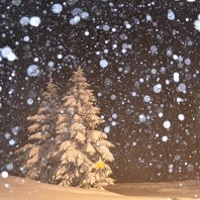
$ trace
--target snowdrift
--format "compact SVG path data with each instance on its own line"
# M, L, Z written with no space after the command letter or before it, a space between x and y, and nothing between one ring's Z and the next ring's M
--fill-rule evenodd
M195 181L192 180L188 181L169 182L163 183L129 183L119 184L107 187L108 191L117 193L122 195L131 196L137 196L148 197L145 199L149 199L149 197L164 197L169 200L179 200L198 199L200 200L200 181Z
M172 184L168 183L146 184L141 183L139 184L119 184L112 186L107 189L110 191L79 189L81 188L75 188L60 186L46 184L31 180L21 178L17 177L10 176L7 178L0 178L0 200L63 200L124 200L170 200L172 199L185 200L194 199L192 198L200 199L200 188L198 183L194 181L188 182L184 182L181 187L177 183ZM120 193L122 194L116 194L116 192ZM125 196L129 194L131 196Z

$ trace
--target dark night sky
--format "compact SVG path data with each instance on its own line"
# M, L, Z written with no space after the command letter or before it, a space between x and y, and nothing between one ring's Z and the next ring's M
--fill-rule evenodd
M27 136L27 126L26 117L37 112L41 93L45 87L51 73L55 82L58 86L60 96L64 95L68 87L67 82L73 71L80 64L83 68L87 78L97 98L97 103L106 122L101 128L106 131L110 130L108 134L109 138L116 146L114 150L115 161L112 166L115 179L126 182L143 181L176 180L182 179L199 178L199 153L200 143L198 114L200 103L199 74L199 52L200 32L195 28L194 23L200 13L200 5L198 1L190 3L186 1L173 0L169 1L117 0L92 1L88 0L47 1L31 0L27 2L18 0L8 1L0 0L0 48L10 47L18 59L10 62L4 55L0 62L0 114L1 126L0 130L1 154L0 166L3 170L11 161L10 157L15 148L25 143ZM30 24L24 25L21 21L25 16L29 18L36 16L42 21L37 27ZM30 76L27 72L29 67L34 64L39 68L36 76ZM52 8L56 3L62 5L62 11L58 13L53 12ZM172 126L168 129L162 124L168 120ZM76 25L70 24L75 17L80 20ZM108 65L102 68L102 60L107 61ZM85 19L76 16L83 16L83 11L88 15ZM179 80L173 77L175 72L179 74ZM19 131L11 131L15 127L19 127ZM163 87L159 91L158 83ZM26 102L34 101L31 105ZM76 15L77 7L80 11ZM11 144L13 139L16 144Z

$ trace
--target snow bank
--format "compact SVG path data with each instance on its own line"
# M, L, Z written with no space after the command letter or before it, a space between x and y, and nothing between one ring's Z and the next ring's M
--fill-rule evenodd
M114 193L108 191L98 190L91 190L52 185L41 183L34 181L26 179L16 177L8 176L7 179L0 177L0 199L3 200L54 200L79 200L77 199L86 200L168 200L175 199L174 195L174 193L181 196L176 198L176 199L181 200L186 200L193 199L196 193L196 199L200 199L200 193L198 189L199 185L194 182L189 183L191 184L182 183L181 185L182 189L180 190L178 182L173 184L169 183L145 184L119 184L115 186L110 187L109 191L110 190L126 195L132 195L130 196L125 196Z

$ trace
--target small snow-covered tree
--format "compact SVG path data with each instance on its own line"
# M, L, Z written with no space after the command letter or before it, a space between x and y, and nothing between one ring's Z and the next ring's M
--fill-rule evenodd
M77 71L73 75L71 79L70 79L73 85L70 89L68 94L63 99L63 103L59 115L57 125L57 130L58 136L56 137L56 141L59 145L59 149L56 153L58 165L54 172L53 180L58 184L63 185L76 186L85 188L98 187L100 182L102 187L113 184L113 179L109 177L112 172L107 162L112 162L114 159L112 154L109 149L114 146L107 139L107 135L103 132L96 129L98 125L104 122L98 115L100 111L100 109L94 106L96 99L93 94L93 91L89 89L90 86L87 82L82 69L79 67ZM99 169L96 169L95 164L100 159L105 162L105 166L102 170L100 175Z
M51 79L48 84L46 90L41 94L42 98L39 110L38 110L37 114L28 117L27 120L32 123L28 128L28 132L30 133L30 137L28 139L28 144L27 144L19 149L16 152L19 157L19 159L22 169L23 176L27 177L31 179L39 180L43 182L51 182L51 176L52 178L51 172L56 163L53 163L53 159L51 159L55 151L56 147L54 140L56 134L56 130L57 112L59 105L59 100L56 87Z

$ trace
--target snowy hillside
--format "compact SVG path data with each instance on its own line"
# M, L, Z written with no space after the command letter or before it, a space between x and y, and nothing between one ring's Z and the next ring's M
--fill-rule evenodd
M3 200L54 200L87 200L137 200L169 200L173 199L179 200L200 199L199 183L193 181L178 183L157 183L145 184L141 183L135 184L121 184L114 186L110 186L108 189L111 191L120 193L121 195L103 190L91 190L75 188L64 186L58 186L41 183L35 181L10 176L6 178L0 178L0 199ZM128 194L130 196L124 196Z
M115 183L153 183L149 185L143 184L117 185L108 188L114 192L121 192L125 195L144 196L144 199L156 196L168 198L200 198L196 183L188 180L200 181L200 60L199 55L200 47L200 0L67 0L58 0L54 1L44 0L0 0L0 148L0 172L4 179L0 180L2 185L0 199L56 199L78 198L81 196L94 199L110 198L111 193L78 190L41 184L34 182L10 177L10 175L28 178L48 184L73 187L92 188L104 188ZM175 184L163 184L163 182L175 182ZM188 189L183 184L189 184ZM113 197L124 199L117 195ZM184 183L180 181L190 181Z

